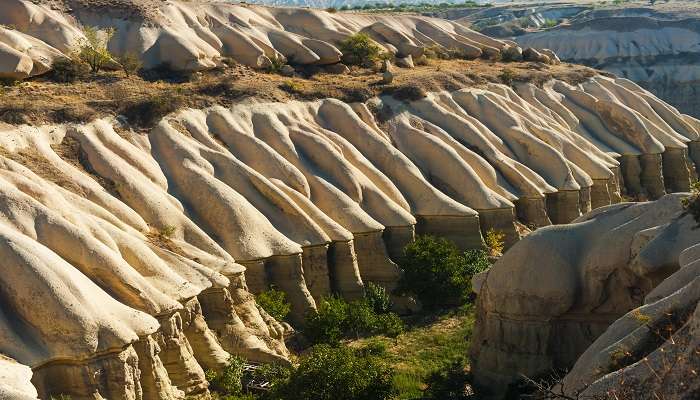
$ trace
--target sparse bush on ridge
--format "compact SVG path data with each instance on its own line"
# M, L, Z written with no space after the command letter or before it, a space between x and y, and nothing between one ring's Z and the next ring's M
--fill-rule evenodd
M135 53L127 52L118 57L117 60L126 76L129 77L136 74L142 67L143 65L139 56Z
M89 65L92 73L96 74L100 72L113 58L107 47L108 43L115 33L115 29L111 27L103 31L95 27L87 26L82 29L85 37L79 44L77 54L79 59Z
M383 52L380 46L365 33L358 33L348 37L340 42L340 50L343 54L342 58L344 63L348 65L361 65L365 66L376 63L386 57Z
M51 66L52 70L49 76L53 81L61 83L72 83L86 78L90 71L90 67L77 57L65 57L54 60Z
M403 294L416 296L426 308L431 308L464 304L471 296L471 277L489 267L488 254L483 250L468 250L461 253L453 243L445 239L427 236L420 236L412 243L406 246L400 265L403 269L404 273L399 283L399 291Z
M130 123L138 127L149 128L153 126L166 115L175 111L182 106L185 102L181 95L175 92L155 95L144 99L128 100L123 102L120 107L120 113L126 117Z

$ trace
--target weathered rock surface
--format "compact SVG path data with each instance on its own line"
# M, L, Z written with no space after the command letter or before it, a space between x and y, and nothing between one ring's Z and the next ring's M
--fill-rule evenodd
M450 92L429 93L414 101L400 101L388 96L350 105L335 99L283 103L236 103L228 108L184 109L169 115L148 132L133 132L123 117L61 126L0 126L0 253L4 259L0 287L0 354L17 361L0 368L0 389L27 398L66 394L75 399L175 399L207 392L204 370L222 368L232 353L260 362L289 362L284 340L292 327L269 316L255 303L253 295L273 285L286 293L292 305L291 321L298 326L320 298L333 292L348 298L361 297L365 281L394 289L401 272L395 261L417 233L447 237L464 249L483 246L483 234L492 228L506 233L509 246L520 240L517 220L535 226L571 222L589 210L618 203L623 195L657 199L669 191L688 190L698 160L700 121L683 114L627 80L597 76L574 86L555 80L537 86L521 82L511 87L492 83ZM420 57L425 46L438 44L471 57L492 56L506 45L452 23L422 17L338 16L318 11L244 6L209 2L138 2L149 7L127 9L139 16L81 6L54 9L21 0L0 3L0 23L12 24L12 35L45 43L13 48L19 57L12 71L31 76L43 59L65 54L81 35L77 23L118 27L114 51L136 50L151 66L166 62L179 69L205 69L216 65L223 55L257 67L279 56L303 64L337 65L341 55L333 45L354 32L365 31L398 57ZM623 292L612 299L609 312L589 329L602 332L612 320L635 305ZM594 336L575 339L561 357L571 364ZM656 204L675 204L672 196L658 202L608 210L646 210ZM491 275L482 286L482 292L493 287ZM626 282L628 274L612 275L615 281ZM603 289L591 288L591 303ZM575 331L579 325L572 323L561 328ZM544 310L552 314L562 304ZM609 240L625 241L623 234Z
M564 61L592 66L632 80L685 113L699 117L700 68L697 62L700 38L700 8L697 2L679 0L670 2L641 2L634 4L623 3L601 7L600 2L584 1L569 4L507 5L483 9L449 11L440 15L463 23L488 35L516 40L522 47L551 48Z
M285 362L287 354L283 340L289 329L260 311L251 295L273 285L286 292L292 304L292 320L297 324L317 300L333 291L352 299L361 295L364 281L373 281L392 289L401 273L394 260L416 233L444 236L466 249L483 246L482 234L492 228L506 233L509 245L519 241L516 219L538 226L572 221L588 210L620 201L620 192L651 197L662 196L667 190L687 188L694 170L687 148L697 139L697 123L626 80L596 77L575 87L555 80L539 87L530 84L498 85L429 94L421 100L402 103L391 97L373 99L371 106L389 115L380 127L367 104L348 104L332 99L282 104L237 104L230 108L184 109L165 118L147 134L138 134L108 118L83 125L3 128L0 187L6 267L15 272L2 276L4 334L0 352L35 370L32 381L41 395L66 393L78 399L92 396L170 398L207 391L202 371L222 367L230 353L265 362ZM585 326L587 331L600 333L613 319L633 305L633 299L616 297L603 316ZM596 335L574 338L553 363L572 363ZM654 203L618 208L632 214L656 204L671 204L673 197ZM528 312L557 312L575 300L569 300ZM88 378L97 370L112 371L108 383ZM498 309L502 303L482 295L484 305ZM528 244L551 230L543 230L525 240ZM567 322L560 329L575 331L580 325ZM554 298L564 301L562 289L553 288ZM587 290L595 300L601 284ZM495 273L483 285L491 292ZM626 238L617 233L606 244ZM49 341L27 341L33 338L57 337ZM501 263L519 253L520 244ZM668 206L658 213L678 209ZM40 299L41 313L34 309Z
M624 203L600 208L576 220L572 224L540 229L513 246L488 272L477 279L479 292L477 328L471 352L475 376L479 386L492 389L492 394L503 395L508 385L526 376L532 378L545 377L555 371L572 369L556 390L581 398L607 398L615 393L623 398L691 398L697 393L697 340L698 273L695 269L700 232L692 215L683 211L681 204L682 194L673 194L651 203Z
M386 50L400 58L420 57L425 47L435 46L458 51L465 57L477 58L483 54L498 54L504 43L466 28L460 24L429 17L365 15L349 13L330 13L319 10L292 8L270 8L213 1L124 1L120 7L95 4L88 7L84 2L70 0L52 1L7 0L0 3L0 76L21 79L46 72L54 59L68 55L84 37L78 26L86 25L104 28L115 27L117 31L109 46L113 54L131 53L141 55L145 69L165 64L176 70L198 71L216 67L226 57L255 68L267 68L273 58L296 64L325 65L339 63L342 54L338 49L340 41L354 33L365 32ZM56 3L62 3L65 7L56 7Z

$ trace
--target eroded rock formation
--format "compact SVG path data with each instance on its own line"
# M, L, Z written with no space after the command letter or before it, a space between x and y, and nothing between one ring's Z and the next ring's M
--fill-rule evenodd
M473 370L479 385L501 396L509 384L526 377L541 378L557 371L572 369L556 389L570 395L593 396L611 396L615 393L623 398L655 398L654 393L665 398L693 398L697 393L697 377L692 376L697 364L697 272L694 268L700 236L694 217L682 209L681 201L685 194L673 194L651 203L623 203L600 208L576 220L571 224L540 229L518 243L480 278L477 327L472 349Z
M491 83L449 92L436 92L401 101L388 95L352 105L335 99L282 103L249 102L203 109L183 109L169 115L148 131L133 131L125 118L103 118L82 124L39 126L0 125L0 252L4 260L0 283L0 352L4 356L0 388L18 398L66 394L74 398L176 399L207 392L204 370L222 368L232 353L260 362L288 362L284 339L292 327L269 316L256 304L253 295L273 285L285 292L292 305L291 321L298 326L320 298L334 292L351 299L362 295L365 281L393 288L402 273L396 263L404 246L420 233L447 237L464 249L483 247L483 234L492 228L506 233L509 246L519 241L523 223L534 227L571 222L589 210L619 202L622 195L638 198L658 198L671 191L687 190L696 170L700 124L627 80L597 76L574 85L555 79L538 85L522 82L509 86ZM237 6L215 2L115 1L111 11L79 1L32 2L13 0L0 4L0 20L12 46L0 47L0 61L10 60L4 77L21 78L41 73L54 57L63 56L82 35L77 23L119 28L111 45L115 51L136 51L150 67L168 62L175 69L199 70L214 67L226 56L252 66L263 66L278 57L302 64L338 63L337 41L363 30L397 56L419 56L426 46L441 45L471 57L496 57L507 45L448 22L419 17L337 16L318 11ZM608 316L626 311L634 299L616 299ZM565 356L572 362L581 340Z

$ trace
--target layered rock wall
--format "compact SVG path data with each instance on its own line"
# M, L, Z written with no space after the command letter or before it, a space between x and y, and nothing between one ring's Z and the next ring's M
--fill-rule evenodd
M545 378L560 371L570 371L553 391L572 397L666 398L689 399L697 395L697 379L693 372L697 366L697 272L694 268L700 239L694 217L682 209L681 201L686 195L674 193L654 202L619 204L600 208L576 220L572 224L540 229L517 244L480 278L477 327L471 351L476 383L496 397L506 396L509 383L514 385L525 377L534 379Z

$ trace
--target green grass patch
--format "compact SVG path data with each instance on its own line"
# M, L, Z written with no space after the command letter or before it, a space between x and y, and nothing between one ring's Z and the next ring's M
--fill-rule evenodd
M381 346L387 348L382 357L395 371L393 383L399 394L396 399L406 400L411 399L415 400L423 398L423 392L427 386L430 375L434 372L447 368L454 363L466 359L469 347L475 320L475 308L472 304L461 307L432 313L428 315L419 315L406 320L407 328L405 332L394 339L383 336L375 336L354 341L349 345L359 348L367 346Z

